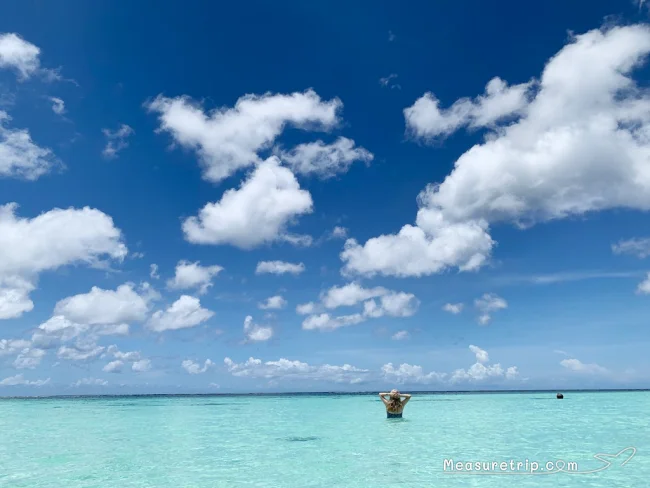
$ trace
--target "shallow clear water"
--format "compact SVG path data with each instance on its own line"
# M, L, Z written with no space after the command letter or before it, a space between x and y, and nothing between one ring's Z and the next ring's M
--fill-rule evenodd
M633 487L646 488L650 482L650 392L618 392L614 393L569 393L559 402L552 393L416 395L405 409L405 419L388 419L377 396L139 397L55 399L0 399L0 487L86 487L197 487L408 487ZM456 461L514 462L515 469L469 474L445 472L444 459ZM517 471L516 461L545 463L559 459L577 463L580 473L530 474L524 466ZM629 446L638 450L626 465L620 466L631 450L614 459L610 467L592 474L582 472L600 469L607 464L592 457L597 453L615 454Z

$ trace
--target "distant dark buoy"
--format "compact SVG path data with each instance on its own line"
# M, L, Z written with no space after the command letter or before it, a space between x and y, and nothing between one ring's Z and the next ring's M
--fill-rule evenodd
M563 394L561 393L557 393L556 398L559 399L563 399Z

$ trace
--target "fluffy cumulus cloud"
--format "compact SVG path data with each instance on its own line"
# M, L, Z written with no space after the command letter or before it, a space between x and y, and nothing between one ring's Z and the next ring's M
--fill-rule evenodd
M69 297L58 302L54 310L54 315L60 315L73 322L85 325L102 325L119 324L145 320L147 314L149 310L149 301L147 296L138 293L131 282L118 286L116 290L105 290L95 286L90 292Z
M305 271L305 265L302 263L292 263L280 261L262 261L257 264L256 270L256 274L277 274L275 275L290 274L297 275Z
M252 357L242 363L237 363L226 356L224 363L228 371L234 376L248 378L259 378L271 380L311 380L329 382L357 384L368 378L369 370L357 368L348 364L337 366L326 364L318 366L298 361L294 361L282 358L276 361L263 361Z
M615 208L650 210L650 171L646 162L650 153L650 93L637 86L632 76L633 70L641 65L650 51L650 26L632 25L592 31L576 36L547 63L539 80L510 88L500 80L490 82L486 95L478 100L457 102L456 107L443 112L430 94L406 110L407 123L416 136L424 138L447 133L461 127L493 126L484 142L473 146L456 161L452 172L441 183L428 185L418 197L419 209L415 225L406 225L398 233L372 238L363 245L349 239L341 256L345 272L366 275L420 276L440 272L453 266L461 270L477 270L489 260L494 244L489 232L489 224L508 223L523 227L552 220Z
M198 298L186 295L182 295L181 297L165 310L159 310L153 313L147 324L148 328L156 332L160 332L194 327L210 319L215 313L202 307Z
M22 350L31 346L31 342L29 340L19 339L0 339L0 357L8 355L16 354Z
M334 286L321 295L321 300L325 308L332 309L344 306L353 306L365 300L385 295L390 291L382 287L377 287L368 289L362 287L358 282L352 282L340 287Z
M638 294L643 294L647 295L650 294L650 273L647 273L646 277L643 281L639 283L636 290Z
M29 281L18 276L11 276L4 278L0 277L0 319L8 319L20 317L24 313L29 312L33 309L34 305L29 296L30 292L34 290L35 286Z
M35 369L40 363L42 359L46 354L45 350L33 347L26 347L20 351L13 363L14 368L19 369Z
M273 335L273 331L272 327L266 326L261 326L254 323L252 316L246 316L244 323L244 333L248 342L263 342L271 339Z
M39 59L40 53L40 49L33 44L23 39L15 33L0 34L0 68L12 69L16 71L21 79L27 79L38 71L40 67L40 63Z
M137 373L146 372L150 370L151 368L151 361L148 359L140 359L142 360L135 361L132 365L132 371Z
M439 101L432 92L427 93L415 102L413 106L406 108L404 112L407 128L418 138L432 138L446 136L465 126L476 128L488 126L503 119L522 113L529 101L527 96L532 84L528 83L511 86L496 76L486 85L485 94L478 97L474 100L464 98L456 101L449 109L441 110Z
M183 361L181 365L184 370L188 373L193 375L205 373L209 369L215 366L215 363L208 359L207 358L202 367L200 363L188 359Z
M359 324L371 318L378 318L386 316L393 317L410 317L416 313L420 303L418 299L412 294L392 291L382 287L364 288L358 283L352 282L340 287L334 286L320 295L320 303L311 302L297 306L296 310L297 314L306 315L311 314L302 322L302 329L309 330L331 331L342 327ZM350 307L363 304L362 310L356 313L334 316L328 311L341 307Z
M206 266L201 266L199 261L193 263L184 260L179 261L175 269L175 277L167 282L167 286L171 289L188 289L193 288L197 289L200 294L205 294L212 285L212 278L218 275L224 268L218 265Z
M486 293L480 298L475 300L475 305L480 313L478 320L481 325L486 325L490 322L492 313L505 309L508 307L506 300L493 293Z
M287 301L280 295L276 295L268 298L265 301L258 304L258 307L263 310L278 310L283 308L287 305Z
M453 385L462 382L479 383L488 380L508 381L518 379L519 375L517 367L513 366L504 370L499 363L489 365L489 355L486 351L474 345L470 345L469 350L476 356L476 362L467 369L457 369L450 374L433 371L426 373L421 366L405 363L396 367L391 363L385 364L382 368L382 375L385 380L402 384L418 384L445 383Z
M370 152L363 148L356 146L353 140L340 136L333 144L326 144L322 141L301 144L288 151L276 150L275 154L297 174L318 176L323 179L331 178L339 174L347 172L352 164L357 161L368 164L375 158Z
M406 383L419 384L427 384L441 381L446 377L446 373L441 373L433 372L425 373L422 367L420 366L404 363L396 367L391 363L387 363L381 367L382 376L386 381L402 384Z
M455 315L461 313L464 307L465 306L461 303L451 304L453 303L448 303L443 306L443 310L450 313Z
M107 141L106 145L102 153L105 157L111 159L117 157L119 152L120 152L129 146L128 140L135 132L131 127L123 123L117 130L113 131L106 129L101 129Z
M15 318L32 309L34 305L29 298L29 293L34 290L38 277L41 272L54 270L67 265L82 264L97 266L106 258L120 261L127 255L127 249L122 240L122 235L109 216L98 210L86 207L82 209L54 209L32 218L21 218L16 215L17 204L11 203L0 206L0 318Z
M219 202L206 204L200 211L198 216L190 217L183 222L183 231L188 241L197 244L228 244L244 249L251 249L263 244L279 241L294 243L307 243L311 241L287 233L287 227L298 217L312 212L313 202L309 192L301 189L297 180L290 170L281 166L278 158L272 157L259 164L238 189L230 189L225 192Z
M610 373L608 369L597 364L593 363L588 364L584 363L577 359L573 358L568 358L560 361L560 365L569 370L577 373L589 375L605 375Z
M28 130L24 129L15 129L8 126L12 118L5 112L0 110L0 178L13 178L34 181L58 167L63 166L50 149L41 147L34 143Z
M196 151L200 158L204 171L204 178L217 183L241 169L262 162L257 152L271 147L276 139L288 125L304 130L327 130L339 123L338 113L342 106L340 100L323 101L314 91L309 90L302 93L282 94L247 95L240 98L232 108L220 108L207 113L204 109L187 97L170 98L159 96L147 105L149 110L158 114L161 130L169 133L177 144Z

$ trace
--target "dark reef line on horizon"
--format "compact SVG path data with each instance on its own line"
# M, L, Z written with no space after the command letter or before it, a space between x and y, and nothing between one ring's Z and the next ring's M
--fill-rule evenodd
M184 393L180 394L168 393L136 394L113 394L63 395L25 396L0 396L0 400L33 399L93 399L148 398L156 397L165 398L220 397L246 397L257 396L261 397L288 396L364 396L377 395L378 392L371 391L349 392L283 392L231 393ZM493 394L533 394L537 393L556 394L558 390L477 390L455 391L424 391L408 390L412 395L470 395ZM650 388L642 388L638 389L571 389L561 390L565 393L603 393L626 392L649 392Z

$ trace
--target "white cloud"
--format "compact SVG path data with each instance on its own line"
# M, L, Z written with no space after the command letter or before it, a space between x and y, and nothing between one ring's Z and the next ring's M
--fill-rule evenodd
M26 41L13 32L0 35L0 68L11 68L18 72L21 79L26 79L39 70L40 64L39 57L40 53L40 49L33 44Z
M117 287L116 291L110 290L105 290L95 286L88 293L80 294L63 299L56 304L53 315L60 315L76 323L87 325L102 325L119 324L134 321L143 321L146 317L149 307L147 299L136 292L132 283L127 283Z
M27 347L20 351L13 363L14 368L19 369L35 369L41 362L42 358L46 355L46 351L42 349L31 347Z
M298 361L293 361L282 358L277 361L263 362L259 359L250 357L245 363L236 363L226 356L224 363L229 372L236 377L293 380L311 380L342 383L357 383L365 379L369 371L346 364L342 366L334 366L328 364L317 366Z
M121 231L113 225L113 221L109 216L97 210L86 207L82 209L54 209L32 218L21 218L16 216L17 204L11 203L0 206L0 295L0 317L14 318L34 307L27 294L34 289L39 273L53 270L67 265L82 264L97 266L101 264L100 259L106 257L121 261L127 255L127 249L122 240Z
M83 378L70 385L75 387L86 386L106 386L108 385L108 381L102 379L96 378Z
M385 316L398 317L409 317L415 314L419 306L419 300L412 294L401 292L391 292L388 294L384 295L379 298L379 304L373 299L364 303L364 315L368 317L377 318Z
M168 289L180 289L197 288L200 295L203 294L212 286L212 278L218 275L224 268L216 265L210 266L201 266L199 261L192 263L181 259L178 263L175 269L175 277L167 282Z
M174 330L193 327L210 319L215 313L200 306L200 299L183 294L180 298L164 311L160 310L155 312L147 323L147 327L156 332L162 332L168 330Z
M650 255L650 238L633 238L626 240L622 240L612 246L612 250L614 254L628 254L633 255L641 259L644 259Z
M8 319L21 317L23 313L29 312L33 309L34 305L32 301L29 297L29 293L35 289L34 285L28 281L19 277L0 278L0 319Z
M176 143L197 152L204 170L204 178L210 181L219 182L239 170L262 162L257 152L269 148L288 124L304 130L328 130L338 123L338 112L342 106L341 100L322 101L314 91L309 90L302 93L282 94L246 95L238 100L234 108L221 108L206 114L200 106L187 97L167 98L160 95L148 105L149 110L159 113L160 130L170 133Z
M513 380L518 379L519 375L517 367L508 367L505 371L499 363L489 365L489 355L486 351L474 345L470 345L469 349L476 357L476 363L466 370L462 369L458 369L453 372L450 378L450 383L457 383L462 381L479 382L488 379L503 378L507 380Z
M22 350L31 346L31 341L20 339L0 339L0 357L3 356L16 354Z
M511 367L508 367L506 371L505 376L507 380L511 380L519 378L519 375L518 368L515 366Z
M182 225L186 240L196 244L228 244L244 249L251 249L260 245L277 241L292 241L293 236L287 234L286 229L298 216L312 212L312 199L309 192L301 189L298 182L292 172L286 168L281 167L277 158L272 157L259 164L238 189L230 189L225 192L219 202L206 204L200 211L198 217L194 216L185 220Z
M4 276L31 274L54 269L71 264L84 264L94 265L98 263L100 257L105 256L118 260L123 259L127 253L127 248L122 242L121 231L115 227L112 218L98 210L87 207L80 209L54 209L33 218L21 218L16 216L17 204L11 203L0 206L0 272Z
M331 237L334 238L341 238L345 239L346 238L348 234L348 230L344 227L339 226L335 226L333 230L332 229Z
M299 304L296 308L296 310L297 314L301 315L305 315L314 313L317 309L317 305L313 302L309 302L304 304Z
M89 347L80 347L77 345L76 347L62 346L57 350L57 357L60 359L74 361L85 361L97 358L99 356L105 351L105 347L96 345Z
M14 386L18 385L31 386L42 386L50 382L50 377L45 380L36 380L34 381L26 380L22 374L19 374L14 376L6 378L0 381L0 386Z
M55 114L59 115L63 115L65 112L65 102L60 98L54 97L50 97L49 99L52 103L52 109Z
M34 143L28 130L7 128L6 123L12 119L6 112L0 110L0 178L14 178L34 181L56 168L63 166L50 149L41 147Z
M122 123L118 130L112 131L108 129L102 129L102 132L107 139L107 143L102 153L107 158L116 158L119 152L128 147L128 138L135 133L131 127Z
M491 313L507 308L507 302L502 298L492 293L486 293L480 298L475 300L475 307L480 311L479 322L482 325L486 325L491 319Z
M355 281L340 287L334 286L325 293L321 295L321 300L325 308L332 309L344 306L353 306L365 300L387 294L390 291L382 287L377 287L369 289L364 288Z
M489 235L489 224L507 223L525 227L552 220L615 208L650 210L650 171L646 162L650 153L650 94L638 87L631 76L650 51L650 28L644 24L592 31L574 38L548 62L527 104L513 114L516 121L491 130L484 142L473 146L456 161L453 170L442 183L428 185L418 198L419 210L415 226L407 225L397 234L370 239L363 246L349 239L342 254L345 272L366 275L422 276L457 267L461 270L475 270L487 263L495 243ZM410 124L424 136L440 133L440 127L459 127L453 111L444 113L442 123L433 118L411 118ZM481 102L479 111L472 103L471 117L462 117L462 124L481 125L508 111L485 110Z
M255 342L263 342L269 340L273 335L273 328L266 326L260 326L254 323L252 316L246 316L244 323L244 332L246 336L248 341Z
M160 277L160 275L158 273L158 265L154 263L150 265L150 277L153 279L159 279Z
M112 345L107 348L106 353L112 355L116 359L122 361L133 362L137 361L141 359L140 352L138 351L134 351L124 352L120 351L116 345Z
M361 147L356 147L353 140L340 136L333 144L326 144L322 141L301 144L288 151L276 150L275 154L297 174L306 175L314 175L323 179L327 179L348 171L350 167L356 160L368 164L374 159L373 154Z
M305 330L312 330L331 331L346 326L355 325L365 321L366 317L359 313L348 315L333 317L326 313L324 313L317 315L312 315L305 319L302 324L302 328Z
M474 381L480 381L494 377L503 377L505 373L502 367L498 363L493 365L485 365L479 362L477 362L468 369L467 370L459 369L454 372L451 377L451 382L453 383L465 380Z
M296 310L298 314L315 314L320 310L354 306L363 302L363 312L334 317L327 313L321 313L317 315L311 315L303 321L302 326L303 330L314 330L331 331L346 326L359 324L370 318L379 318L384 316L399 317L408 317L414 315L419 307L419 300L412 294L391 291L382 287L364 288L356 282L352 282L340 287L334 286L320 295L321 304L307 303L298 306Z
M302 263L292 263L280 261L262 261L257 264L256 270L256 274L264 274L266 273L279 275L286 274L290 274L297 275L305 271L305 265Z
M453 303L448 303L443 306L443 310L450 313L454 314L458 314L462 312L464 305L461 303L451 304Z
M190 374L201 374L206 372L207 370L216 365L210 359L206 359L206 360L203 366L196 362L190 359L182 361L182 367Z
M115 335L128 335L129 331L129 324L90 325L73 322L61 315L55 315L38 326L32 335L31 340L31 344L36 347L46 348L50 348L60 343L64 343L76 339L79 341L88 341L94 347L94 342L98 336Z
M406 383L411 383L428 384L442 381L446 377L445 373L432 372L424 373L423 368L420 366L404 363L395 368L392 363L383 364L381 371L385 380L401 384Z
M145 372L150 370L151 368L151 361L148 359L140 359L142 360L135 361L132 365L132 371L137 372Z
M415 102L413 106L406 108L404 112L407 128L417 137L427 139L442 136L446 136L465 126L476 128L488 126L505 118L521 114L528 105L528 93L532 87L532 83L525 83L509 87L505 81L495 76L486 86L484 95L478 97L474 100L464 98L457 101L448 109L440 111L439 100L431 93L427 93Z
M476 357L477 362L467 369L457 369L451 374L436 372L425 373L422 367L405 363L396 368L392 363L385 364L382 368L382 374L385 380L400 383L415 383L426 384L440 382L447 382L452 385L463 381L476 382L480 382L489 379L494 379L513 380L518 379L519 375L517 367L510 367L505 370L498 363L493 365L487 364L489 360L488 352L476 346L470 344L469 349Z
M268 298L263 302L259 304L258 303L258 307L263 310L272 309L282 309L287 305L287 301L280 295L276 295Z
M124 365L124 362L120 360L115 360L110 362L103 367L103 371L105 372L114 373L119 373L121 372Z
M644 280L640 283L639 284L637 288L637 293L642 294L650 294L650 272L649 272Z
M572 358L570 359L565 359L559 362L562 366L574 372L585 374L609 374L609 370L597 364L586 364L577 359Z
M488 352L474 345L470 345L469 347L470 351L476 355L476 358L477 362L481 363L485 363L489 362L489 357Z
M398 75L394 73L391 74L385 77L380 78L379 82L381 86L388 87L391 89L401 89L401 85L392 81L398 77Z
M392 337L391 336L392 340L404 340L409 338L410 336L409 332L405 330L403 330L396 332Z

